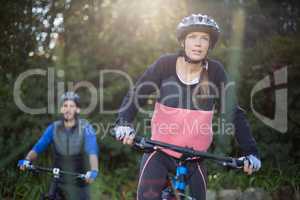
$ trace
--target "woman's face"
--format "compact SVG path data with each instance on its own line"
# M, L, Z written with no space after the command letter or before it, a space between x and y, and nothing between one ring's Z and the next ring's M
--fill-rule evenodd
M186 37L184 41L185 43L184 45L186 54L190 59L196 61L200 61L206 57L209 48L210 38L209 34L203 32L190 32Z

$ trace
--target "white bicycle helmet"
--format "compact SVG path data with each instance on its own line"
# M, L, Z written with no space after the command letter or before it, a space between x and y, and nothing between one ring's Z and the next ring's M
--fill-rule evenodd
M188 34L192 32L198 32L196 31L204 32L208 33L210 36L210 48L214 48L214 47L218 40L220 33L220 29L218 25L212 18L207 15L197 14L193 14L191 15L186 17L181 20L177 27L177 37L178 41L183 41L187 34Z
M61 99L61 103L63 103L65 101L70 100L74 101L77 106L79 107L80 102L80 98L79 95L72 91L68 91L70 92L67 92L62 95L60 101Z

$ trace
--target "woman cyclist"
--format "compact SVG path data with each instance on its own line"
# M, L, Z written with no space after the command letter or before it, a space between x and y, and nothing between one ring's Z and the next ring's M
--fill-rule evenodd
M255 141L252 136L244 112L235 102L232 98L228 81L223 65L218 61L208 58L209 51L213 49L220 35L219 25L209 16L200 14L193 14L182 19L177 28L177 38L183 50L178 53L164 55L157 59L144 73L138 80L134 88L130 89L128 93L124 98L120 108L115 128L116 137L125 144L132 144L134 136L134 131L131 125L138 111L139 106L143 106L147 101L147 95L157 91L158 95L151 123L151 139L180 146L192 148L201 151L207 151L211 144L213 138L212 121L215 104L219 105L219 110L226 118L231 120L235 131L235 136L246 159L244 168L244 172L248 174L258 171L261 166ZM160 195L165 185L168 172L175 170L181 155L169 150L164 150L144 154L141 162L137 193L137 200L152 199L161 199ZM207 179L202 162L198 160L193 160L188 163L189 178L188 182L192 196L198 200L204 200L206 195Z

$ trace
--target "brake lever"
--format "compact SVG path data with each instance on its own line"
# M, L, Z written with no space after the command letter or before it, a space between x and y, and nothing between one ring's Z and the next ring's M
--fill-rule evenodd
M28 165L27 169L30 170L35 170L35 169L34 165L30 164L31 165Z
M27 168L28 170L35 174L38 174L40 171L34 166L36 165L30 164Z
M79 174L77 178L80 179L85 180L85 174L80 174L80 176Z
M241 160L235 158L231 158L231 161L218 161L218 163L225 167L229 167L239 169L243 168L244 164L244 160L245 159Z
M139 139L134 141L134 147L141 150L145 151L149 151L150 152L155 150L156 149L155 146L146 142L145 138L139 138Z

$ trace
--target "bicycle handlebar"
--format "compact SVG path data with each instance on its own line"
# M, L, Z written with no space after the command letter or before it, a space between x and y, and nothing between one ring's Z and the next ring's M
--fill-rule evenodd
M209 159L214 161L223 166L226 166L234 168L242 168L244 165L244 160L240 160L236 158L229 157L225 157L213 154L206 152L197 151L191 148L179 146L162 142L153 140L139 136L135 135L134 142L133 146L143 151L155 151L161 149L159 148L163 148L175 151L179 153L182 153L184 157L196 158L200 158ZM110 135L115 138L115 132L111 128Z
M158 141L148 139L143 137L137 136L135 136L134 141L134 145L139 148L143 150L144 149L148 149L152 148L153 150L157 150L160 148L164 148L175 151L179 153L181 153L185 156L190 157L196 157L213 160L224 166L227 166L235 168L239 168L243 167L245 161L236 159L237 158L219 156L211 153L205 152L197 151L191 148L178 146L176 145L165 143Z
M59 178L61 174L62 175L73 176L73 177L78 178L84 180L85 178L85 174L83 174L71 172L61 170L58 168L49 168L38 166L36 166L31 164L27 167L29 170L36 171L41 172L39 171L50 173L55 177L53 178Z

